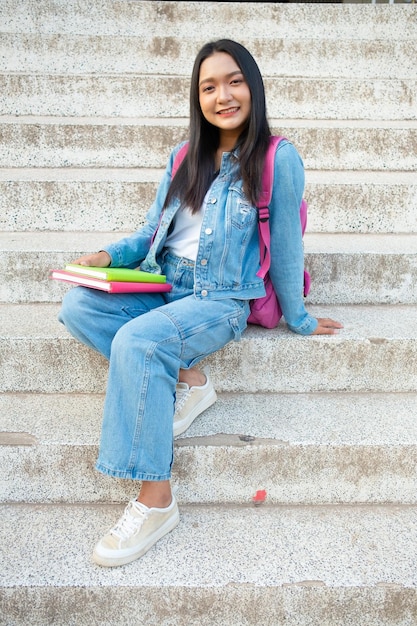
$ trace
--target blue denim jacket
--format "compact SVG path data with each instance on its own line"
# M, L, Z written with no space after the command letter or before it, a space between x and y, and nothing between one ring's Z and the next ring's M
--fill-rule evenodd
M202 299L238 298L248 300L263 296L265 292L263 282L256 274L260 267L260 258L256 207L252 205L243 192L241 179L236 179L237 167L236 155L232 153L224 153L218 177L213 181L205 200L205 207L195 268L195 297ZM308 314L305 309L303 297L303 281L304 259L299 210L304 188L304 170L302 161L294 146L289 141L281 141L276 152L273 193L270 207L271 259L270 275L286 321L292 331L306 335L311 334L317 326L317 320ZM171 179L171 174L174 158L182 143L173 150L153 204L148 212L145 225L136 233L104 248L112 260L111 266L137 267L139 263L142 270L157 273L161 271L158 259L163 249L170 225L180 205L178 201L172 202L161 217L161 211ZM157 228L156 236L152 239Z

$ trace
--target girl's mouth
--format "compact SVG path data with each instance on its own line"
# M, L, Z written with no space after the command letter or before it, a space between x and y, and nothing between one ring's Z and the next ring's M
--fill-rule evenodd
M221 110L217 112L218 115L225 116L232 115L239 111L239 107L232 107L230 108Z

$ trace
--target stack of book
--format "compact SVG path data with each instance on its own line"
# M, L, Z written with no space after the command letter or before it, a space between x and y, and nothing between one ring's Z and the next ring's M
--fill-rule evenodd
M49 271L49 278L104 291L111 293L148 292L167 292L172 289L172 285L166 282L166 276L133 269L119 268L109 268L91 267L73 264L67 264L64 269L53 269Z

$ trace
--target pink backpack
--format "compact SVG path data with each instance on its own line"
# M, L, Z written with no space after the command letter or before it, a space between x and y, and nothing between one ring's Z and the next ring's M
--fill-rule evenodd
M282 316L282 311L269 276L270 256L269 205L271 201L274 174L275 154L277 147L284 137L270 136L270 144L266 156L262 181L262 193L257 204L258 214L258 221L261 267L257 273L259 277L263 278L266 292L265 296L251 301L250 306L251 312L248 318L248 323L259 325L268 328L273 328L277 326ZM175 158L172 173L173 177L186 154L188 147L188 142L180 149ZM307 221L307 202L303 199L300 206L300 218L302 229L304 235ZM310 275L304 270L304 298L308 294L311 282Z

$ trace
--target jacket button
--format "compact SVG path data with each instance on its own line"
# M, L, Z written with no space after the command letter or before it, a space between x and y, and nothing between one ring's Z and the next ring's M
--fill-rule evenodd
M211 228L206 228L205 230L205 234L210 235L211 235L213 231L212 230Z
M206 266L208 262L207 259L203 259L202 258L201 263L202 266Z
M209 294L208 293L207 290L202 290L201 293L202 296L205 297Z
M215 204L217 201L217 199L215 198L211 198L210 201L211 204Z

